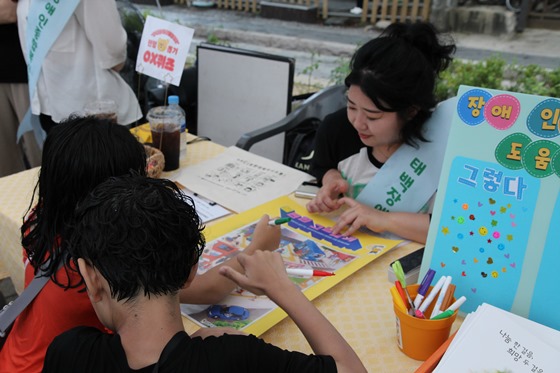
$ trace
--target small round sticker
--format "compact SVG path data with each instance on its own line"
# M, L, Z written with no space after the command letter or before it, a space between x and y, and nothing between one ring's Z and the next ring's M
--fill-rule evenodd
M560 146L553 141L545 140L538 140L527 145L522 153L522 163L526 171L531 175L537 178L543 178L549 176L554 172L552 163L552 159L559 150Z
M505 130L511 127L515 122L519 116L520 112L520 101L515 97L508 94L502 94L492 97L486 104L484 110L484 116L487 122L493 127L499 130Z
M546 99L535 106L535 107L527 117L527 126L530 131L537 136L543 138L553 138L559 135L560 115L560 100L556 99Z
M509 169L514 170L522 169L523 165L521 159L522 151L531 141L530 137L523 133L514 133L507 136L500 141L495 150L495 157L499 164Z
M478 125L484 121L484 117L483 113L486 102L491 99L492 95L488 92L481 89L472 89L463 94L459 100L457 106L458 115L464 123L470 126L474 126Z

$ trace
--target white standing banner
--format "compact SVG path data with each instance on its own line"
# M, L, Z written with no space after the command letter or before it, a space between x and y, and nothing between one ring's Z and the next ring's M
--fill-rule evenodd
M178 86L180 82L187 56L194 33L193 29L148 15L145 23L138 53L136 65L136 71L142 74L147 75L173 85Z

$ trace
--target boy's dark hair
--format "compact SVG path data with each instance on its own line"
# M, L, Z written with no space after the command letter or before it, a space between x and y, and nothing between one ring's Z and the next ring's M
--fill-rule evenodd
M81 258L98 270L108 282L113 299L128 301L143 292L145 296L174 294L184 286L192 268L197 262L206 242L202 233L203 227L195 209L192 199L181 192L179 188L171 181L162 179L153 179L138 175L127 175L119 177L112 177L95 188L76 208L75 221L68 244L70 253L74 260Z
M31 263L37 269L41 266L58 285L66 288L79 286L80 284L72 284L65 278L57 280L57 276L53 276L60 262L63 258L61 246L67 235L67 228L77 203L95 187L109 177L127 174L132 170L140 174L146 174L146 153L143 147L126 127L93 117L84 117L72 116L52 128L44 144L40 173L28 211L28 216L21 227L22 244ZM54 260L45 265L46 260L53 256ZM66 269L70 269L68 258L66 258Z
M369 41L357 50L351 61L351 71L345 80L345 86L358 85L380 110L398 113L399 117L405 120L405 124L401 132L401 138L404 143L418 147L417 140L426 141L422 134L424 124L431 115L432 110L437 103L435 96L435 82L439 73L449 66L456 48L451 38L446 44L440 43L437 30L429 23L420 22L410 24L398 23L390 24L380 36ZM419 112L410 120L406 120L409 108L416 108Z

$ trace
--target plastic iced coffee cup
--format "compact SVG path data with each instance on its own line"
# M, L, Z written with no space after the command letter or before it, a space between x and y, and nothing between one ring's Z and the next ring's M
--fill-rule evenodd
M84 113L89 116L93 115L101 119L106 119L112 122L117 123L117 115L118 109L117 105L115 101L108 99L103 100L98 100L87 103L84 108Z
M165 159L165 166L164 171L170 171L179 168L180 140L181 115L178 111L165 106L159 106L149 110L147 117L152 135L152 146L162 151Z

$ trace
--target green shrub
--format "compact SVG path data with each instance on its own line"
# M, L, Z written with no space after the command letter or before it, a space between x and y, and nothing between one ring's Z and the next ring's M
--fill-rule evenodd
M560 97L560 67L550 70L534 64L530 65L507 64L501 56L494 56L482 61L465 61L456 59L439 77L436 87L436 97L440 101L456 95L460 85L467 85L490 89L497 89L515 92L555 97Z
M350 60L346 57L339 57L337 60L337 65L332 71L331 69L330 75L329 84L336 85L343 84L346 77L350 72Z
M487 88L492 89L501 89L505 68L505 61L498 57L492 57L484 61L479 62L475 61L470 61L454 60L448 68L442 73L441 73L436 85L436 96L439 101L455 96L460 85L467 85Z

